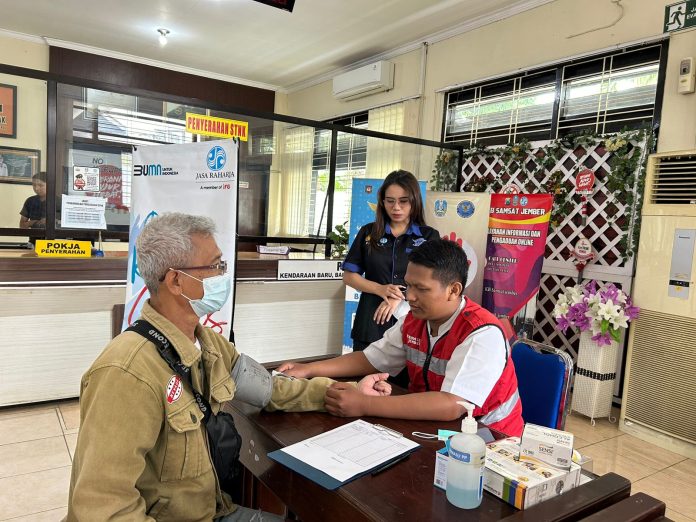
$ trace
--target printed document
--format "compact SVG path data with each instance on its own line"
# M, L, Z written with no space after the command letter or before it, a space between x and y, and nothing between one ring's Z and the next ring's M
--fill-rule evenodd
M357 420L350 423L280 450L342 482L346 481L355 476L366 473L399 456L408 453L417 448L418 444L402 436L402 434L381 426L372 424L361 420Z

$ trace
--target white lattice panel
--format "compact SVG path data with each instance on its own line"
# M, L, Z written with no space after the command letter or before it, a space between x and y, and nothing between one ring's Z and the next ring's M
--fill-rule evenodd
M510 183L526 188L524 192L545 192L553 173L561 172L562 181L576 205L563 221L555 227L550 226L545 257L546 262L538 298L535 338L540 341L567 350L576 361L579 333L569 330L564 334L556 329L556 322L552 315L556 297L564 286L572 286L577 278L572 275L577 273L570 255L570 249L582 233L591 241L597 257L592 266L593 277L601 283L612 282L630 286L630 279L633 274L633 258L625 259L620 242L625 233L620 225L632 223L634 210L619 202L605 185L607 177L611 170L613 152L609 151L602 145L579 146L574 149L558 148L557 159L552 167L540 172L536 158L543 158L546 143L535 142L524 158L511 162L493 154L483 154L467 158L462 166L462 184L459 190L465 190L470 182L485 177L492 192ZM579 171L586 168L593 170L596 177L594 192L588 202L588 215L586 225L582 224L580 196L575 194L575 177ZM632 154L640 154L645 143L631 142L634 147Z

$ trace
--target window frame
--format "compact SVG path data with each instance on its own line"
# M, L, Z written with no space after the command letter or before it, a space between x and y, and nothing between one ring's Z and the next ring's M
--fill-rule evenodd
M551 71L555 71L555 85L553 109L548 127L548 135L542 138L536 137L529 141L558 139L563 137L561 112L566 83L574 78L589 77L595 73L589 72L570 76L566 75L568 70L574 68L579 71L583 66L589 66L593 63L609 61L611 63L614 59L626 57L633 53L638 53L655 48L659 49L656 92L652 108L652 125L657 131L660 123L669 45L668 38L641 44L558 62L540 67L531 68L521 72L459 86L444 92L441 138L444 143L456 143L468 148L480 143L486 146L499 146L518 141L520 137L512 138L513 134L508 130L507 141L489 139L473 140L474 130L460 135L448 134L449 112L458 105L450 102L450 98L467 91L473 91L472 100L480 99L480 91L485 88L491 88L497 84L512 83L515 87L511 90L501 91L501 95L507 93L514 95L521 92L515 88L521 82L536 75L547 74ZM598 117L603 113L603 124L612 123L606 118L612 111L602 110L593 113ZM609 70L624 70L623 66L615 67Z
M58 157L57 151L58 111L58 84L65 84L141 97L162 99L174 103L193 106L202 106L211 111L219 111L275 121L324 129L331 131L331 146L329 188L330 193L327 211L327 230L332 230L333 192L335 181L337 134L342 132L436 148L445 148L459 151L460 159L462 147L455 144L404 136L400 136L358 128L347 127L338 123L329 123L242 107L140 88L113 84L105 82L53 73L0 63L0 73L45 81L47 89L46 99L47 109L46 168L47 176L46 229L21 229L17 227L0 227L0 235L10 237L28 237L32 239L76 239L97 240L100 231L84 229L63 229L56 226L56 208ZM250 235L240 235L238 239L242 242L304 244L324 244L327 255L330 251L331 241L326 237L289 237ZM128 241L130 232L101 231L102 238Z

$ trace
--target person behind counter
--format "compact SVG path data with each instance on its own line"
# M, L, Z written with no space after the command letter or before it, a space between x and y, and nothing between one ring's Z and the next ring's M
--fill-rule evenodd
M0 155L0 177L7 177L8 175L8 167L6 163L5 164L4 159L2 155Z
M20 213L19 228L25 229L32 228L45 228L46 220L46 172L40 172L32 176L32 185L35 195L26 199Z
M227 339L199 323L199 318L220 309L230 296L231 278L214 237L215 225L209 218L170 212L150 220L136 240L137 264L151 297L144 305L139 321L148 321L143 330L123 332L110 342L82 378L80 398L81 426L74 456L68 502L67 521L221 521L225 522L280 521L280 517L233 505L214 467L209 442L214 439L206 427L226 419L221 406L233 398L270 410L323 410L326 388L333 380L272 378L265 369L248 356L239 353ZM363 380L356 388L359 392L378 394L390 392L385 375L375 375ZM239 447L236 431L226 423L227 428ZM172 365L164 360L169 345Z
M410 377L409 389L412 393L407 395L364 398L342 383L335 383L327 391L325 401L327 411L338 416L376 416L407 419L436 420L454 420L465 412L457 401L465 400L476 405L474 414L481 423L511 436L520 436L523 428L522 410L511 352L500 323L494 315L463 295L468 269L467 254L455 243L448 240L428 241L409 254L405 280L410 311L385 333L383 338L369 345L364 351L347 354L336 358L305 364L285 362L277 370L296 377L326 376L331 377L363 375L379 371L394 375L406 367Z
M423 206L419 184L414 175L404 170L397 170L389 174L378 191L375 221L364 225L357 234L343 264L343 282L361 293L351 333L354 351L361 351L373 342L381 339L385 332L396 323L395 313L403 301L404 277L406 270L408 253L427 240L439 239L439 232L425 224ZM405 372L396 377L396 382L404 387L408 385L408 376Z

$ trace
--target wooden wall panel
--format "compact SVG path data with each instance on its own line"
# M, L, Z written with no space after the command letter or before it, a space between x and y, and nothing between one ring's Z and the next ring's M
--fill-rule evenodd
M52 73L101 82L134 89L141 89L225 105L272 113L274 109L275 95L274 91L232 83L108 57L52 46L49 52L49 71Z

